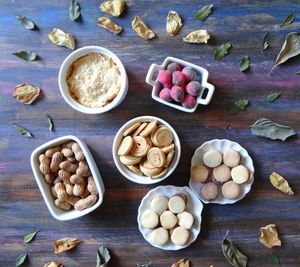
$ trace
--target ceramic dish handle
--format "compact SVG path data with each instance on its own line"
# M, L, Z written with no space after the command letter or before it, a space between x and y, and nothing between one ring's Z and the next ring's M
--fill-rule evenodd
M211 83L207 83L203 86L205 86L205 88L202 92L201 96L199 97L201 98L198 98L197 102L200 104L206 105L209 104L214 93L215 88L214 85L210 84ZM208 92L205 99L202 98L202 95L205 89L207 89L208 91Z
M156 84L156 80L153 79L153 76L155 72L157 72L163 68L159 65L155 64L151 64L151 65L148 71L146 78L146 83L151 84L149 85L155 86Z

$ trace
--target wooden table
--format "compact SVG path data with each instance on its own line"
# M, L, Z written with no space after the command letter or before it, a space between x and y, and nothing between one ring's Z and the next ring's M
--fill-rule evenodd
M98 1L81 0L82 16L80 21L72 22L68 16L68 1L10 1L0 0L0 23L1 27L0 48L1 68L0 75L0 174L0 266L13 266L18 254L26 252L30 255L26 266L43 266L47 261L55 260L69 266L95 266L97 249L102 244L110 249L112 257L110 266L115 267L135 266L139 263L153 262L151 266L165 267L182 258L189 258L194 266L207 267L211 265L215 267L229 266L222 254L221 241L227 230L230 230L230 237L249 257L249 266L256 267L277 266L272 263L270 253L274 252L280 257L281 267L300 267L300 204L299 137L292 138L285 142L269 140L252 135L248 127L259 118L266 117L280 123L293 126L296 131L300 131L300 77L294 73L300 69L300 56L275 69L271 76L267 75L283 43L286 34L299 29L299 13L295 23L282 29L278 25L287 15L299 9L299 2L278 0L270 1L215 1L214 13L204 22L195 19L195 11L210 1L127 1L128 8L124 17L114 19L126 29L119 37L95 26L95 21L101 15ZM168 121L176 130L181 140L182 150L181 160L174 174L161 184L183 186L188 184L190 161L195 149L204 142L216 138L226 138L238 142L248 150L255 163L255 181L251 191L247 197L235 205L205 205L201 232L197 240L189 248L176 252L159 250L149 245L139 232L136 221L138 207L143 196L156 185L147 186L135 184L127 180L117 171L112 158L111 147L116 132L127 120L142 115L155 115ZM103 177L106 189L103 205L91 214L73 221L60 222L51 217L42 198L32 173L29 159L33 149L47 141L66 134L71 134L83 139L90 147ZM129 91L125 100L118 108L101 115L85 115L74 110L66 104L59 92L57 78L60 65L71 50L53 45L46 37L54 26L74 34L78 46L97 45L110 49L117 54L126 66L129 79ZM207 68L210 73L209 81L217 88L210 106L199 106L195 113L187 114L170 108L153 101L150 96L151 89L144 81L151 62L161 63L166 56L175 56ZM21 105L12 96L12 89L23 81L42 87L43 96L31 106ZM275 222L283 243L282 247L268 249L258 242L259 227ZM85 242L70 253L54 256L52 244L54 240L67 236L81 238ZM165 31L165 18L168 10L177 10L184 20L184 26L176 38L167 37ZM144 41L131 30L131 19L136 15L141 15L146 23L157 33L158 37L151 41ZM205 27L213 36L208 45L193 45L182 42L182 37L191 31ZM295 192L295 196L288 196L274 189L269 181L269 175L275 170L287 178ZM227 111L231 103L239 99L249 99L251 103L247 110L237 115L229 115ZM233 47L230 54L221 61L214 61L212 54L218 45L232 41ZM33 50L42 58L35 62L25 62L10 54L19 50ZM16 21L15 14L25 15L34 20L40 29L34 31L27 31ZM35 138L27 139L19 135L9 123L16 122L33 132ZM251 70L246 73L239 73L239 61L245 53L251 57ZM33 243L27 244L21 242L20 237L32 229L41 229ZM260 51L260 43L266 31L270 32L270 47L263 55ZM46 112L54 119L55 132L49 132L44 125L44 117ZM282 91L282 96L274 103L266 102L268 93Z

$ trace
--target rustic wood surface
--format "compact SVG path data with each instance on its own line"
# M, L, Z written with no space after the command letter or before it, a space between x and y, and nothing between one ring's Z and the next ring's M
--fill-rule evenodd
M295 74L300 68L300 56L275 69L271 76L267 76L288 32L300 30L300 13L293 24L283 28L278 25L289 13L300 11L300 1L275 0L271 1L240 0L214 1L215 7L212 15L204 22L195 19L195 11L211 1L155 1L127 1L128 7L125 15L114 19L126 29L119 37L97 27L95 21L101 14L97 0L80 0L82 16L79 22L72 22L68 15L69 1L58 1L0 0L0 158L0 266L14 266L17 255L25 252L29 254L29 259L25 266L43 266L47 261L55 260L67 266L96 266L96 249L102 244L110 249L112 256L110 267L127 267L150 262L155 267L165 267L182 258L189 258L196 267L225 267L230 266L222 255L221 241L227 230L230 230L230 237L249 257L249 267L261 267L277 266L272 263L270 253L274 252L279 256L282 267L300 267L300 160L299 137L294 137L285 142L270 140L252 136L248 126L259 118L266 117L277 122L293 126L298 133L300 129L300 77ZM201 232L197 240L190 247L178 252L163 251L150 246L139 232L136 221L138 207L143 196L156 185L147 186L135 184L125 179L117 170L112 159L111 148L116 131L128 120L141 115L155 115L168 121L176 130L181 140L182 150L181 160L174 174L161 184L183 186L188 184L190 161L195 149L204 142L216 138L226 138L238 142L248 150L255 163L255 181L251 191L245 199L234 205L205 205ZM51 217L42 198L32 173L29 160L32 150L47 141L67 134L72 134L84 140L91 149L104 180L106 191L103 205L91 214L73 221L60 222ZM126 67L129 79L129 92L124 102L117 108L103 115L85 115L74 110L65 103L59 92L57 78L60 65L71 50L53 45L46 37L54 26L75 34L78 48L88 45L99 45L110 49L118 55ZM150 63L161 63L166 56L175 56L207 68L210 73L209 81L216 86L216 91L210 106L199 106L195 114L187 114L170 108L153 101L150 96L151 88L144 81ZM28 82L41 87L43 94L37 102L30 106L19 104L12 96L12 89L21 82ZM276 223L282 242L282 247L268 249L258 242L259 227L271 223ZM53 255L52 241L64 237L79 237L85 242L72 252L59 255ZM146 23L157 33L158 37L151 41L144 41L131 30L131 19L136 15L141 15ZM177 37L171 38L165 34L165 17L169 10L177 10L184 20L184 25ZM295 196L287 196L273 188L267 177L275 170L287 178L295 192ZM213 37L208 45L193 45L182 42L182 37L191 31L200 28L208 29ZM227 111L230 103L239 99L249 99L251 103L247 110L237 115L229 115ZM232 42L233 48L230 54L221 61L213 61L212 54L216 47L225 42ZM19 50L33 50L41 57L37 62L25 62L10 54ZM14 17L18 14L30 17L38 26L38 30L30 31L23 28ZM35 138L27 139L19 135L9 123L16 122L33 132ZM239 73L239 61L245 53L251 57L251 70L246 73ZM33 243L27 244L21 243L20 236L33 229L41 229ZM266 31L270 32L270 47L263 55L260 51L260 43ZM54 119L55 131L50 133L43 124L46 112ZM273 103L267 103L266 98L269 93L282 91L280 99Z

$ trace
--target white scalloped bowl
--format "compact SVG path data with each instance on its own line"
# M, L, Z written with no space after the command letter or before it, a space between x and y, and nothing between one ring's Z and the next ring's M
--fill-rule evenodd
M199 147L195 151L191 161L191 167L198 164L203 164L203 155L208 151L212 149L216 149L222 153L229 149L233 149L239 152L242 158L241 163L246 166L251 173L251 176L249 182L241 185L241 192L240 196L236 199L231 199L225 198L222 194L220 189L219 193L216 199L211 201L208 201L202 197L199 193L204 183L194 182L190 179L189 184L190 187L197 197L203 202L207 204L209 203L224 204L232 204L244 198L247 193L251 190L251 187L254 181L254 169L253 162L246 149L245 149L239 144L235 142L225 139L219 140L221 139L215 139L204 143Z
M151 190L144 196L138 209L138 213L137 220L139 229L143 236L145 240L153 246L159 248L163 250L179 250L187 247L194 242L197 238L201 230L201 223L202 219L201 214L203 209L203 205L199 199L195 195L188 186L182 187L178 187L169 185L167 186L159 186ZM174 195L179 193L184 193L188 195L188 202L186 206L186 210L190 211L194 216L194 222L193 227L189 230L190 236L188 242L184 246L180 246L173 244L170 239L167 244L161 246L151 243L150 236L152 229L148 229L144 228L141 224L141 217L144 211L150 208L151 204L151 200L157 195L163 195L169 198Z

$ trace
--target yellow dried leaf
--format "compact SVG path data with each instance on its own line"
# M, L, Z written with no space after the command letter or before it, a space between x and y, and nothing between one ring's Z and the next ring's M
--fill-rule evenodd
M203 29L201 29L192 32L185 37L183 39L184 42L193 43L207 43L210 38L210 36L207 30Z
M49 262L44 265L44 267L64 267L63 264L62 264L55 262L51 261L53 262Z
M99 17L97 21L97 25L106 29L113 33L118 34L123 30L122 27L115 23L110 19L106 17Z
M154 32L145 24L140 16L135 16L133 20L132 21L132 27L133 29L138 35L146 40L152 39L156 36Z
M276 230L276 226L275 224L271 224L260 228L261 235L259 239L260 242L264 245L269 248L271 248L274 246L281 246L281 241L278 236L278 234Z
M190 261L186 259L181 259L181 260L175 263L173 263L171 267L189 267L190 265Z
M52 43L53 43L59 46L64 46L70 49L73 49L74 51L76 44L75 46L75 41L73 36L72 35L72 34L64 32L61 29L55 28L48 34L48 37Z
M36 87L26 83L22 83L22 84L16 86L14 90L13 95L18 101L24 104L30 104L34 102L36 100L40 93L40 88L38 87Z
M124 12L125 8L125 2L122 0L110 0L108 1L104 1L102 4L101 2L100 9L103 13L104 12L108 13L109 15L118 17L119 16Z
M175 36L179 31L182 26L183 25L180 17L176 11L169 11L168 15L167 16L166 31L169 36Z
M284 193L291 195L295 194L294 193L288 183L285 179L285 178L278 174L279 173L273 172L270 176L270 181L273 186Z
M65 238L57 240L54 242L54 246L55 250L54 253L56 254L64 252L72 249L77 246L77 245L81 243L81 240L76 238Z

